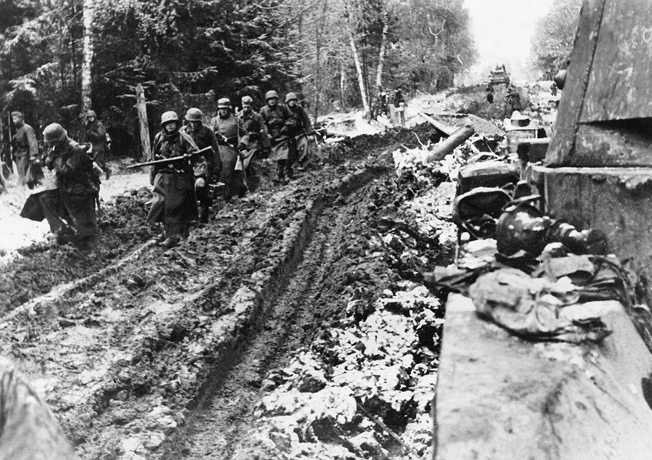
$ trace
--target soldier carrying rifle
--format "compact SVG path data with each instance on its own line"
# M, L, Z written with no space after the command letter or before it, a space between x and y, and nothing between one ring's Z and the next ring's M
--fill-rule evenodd
M241 128L235 115L232 114L232 108L230 99L221 97L218 101L218 115L212 119L212 126L217 140L222 166L220 181L225 184L224 199L228 202L235 193L241 198L245 196L247 189L244 183L242 170L236 170L239 158L238 149L239 141L244 133Z
M198 150L210 147L210 151L204 155L207 161L208 173L205 181L199 180L195 180L195 188L196 196L199 202L199 223L208 223L210 207L213 201L213 197L210 191L213 184L217 183L222 169L222 164L215 135L211 128L203 124L203 114L201 110L197 108L190 108L185 115L186 125L182 128L180 132L192 146Z
M165 238L162 244L165 248L170 248L178 244L181 239L188 236L190 224L198 218L195 188L206 184L208 169L208 163L203 154L193 154L194 149L187 139L187 135L181 135L179 118L174 111L166 111L161 118L161 131L154 137L154 144L150 160L154 161L150 175L150 182L154 187L154 198L146 221L152 226L161 221L164 222Z

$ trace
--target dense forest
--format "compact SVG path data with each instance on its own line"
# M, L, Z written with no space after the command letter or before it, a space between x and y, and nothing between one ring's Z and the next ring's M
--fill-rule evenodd
M388 91L400 86L408 93L433 91L451 86L455 75L474 64L475 50L469 31L469 16L461 0L41 0L1 0L0 5L0 80L3 110L21 110L36 129L57 120L74 133L85 110L92 108L109 127L137 138L136 84L144 86L150 125L167 109L182 112L194 105L213 115L217 98L227 96L236 104L247 93L260 105L264 92L270 89L299 92L313 117L335 109L362 107L368 110L379 85Z
M548 13L539 23L535 32L532 44L537 68L541 73L543 79L552 79L556 72L567 68L573 46L578 25L582 0L554 0L552 7Z

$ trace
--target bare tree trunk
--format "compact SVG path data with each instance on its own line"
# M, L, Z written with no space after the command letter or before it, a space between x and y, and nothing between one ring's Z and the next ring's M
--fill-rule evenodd
M346 1L344 3L345 9L345 13L347 20L347 29L349 37L349 42L353 56L357 74L361 98L362 100L365 116L368 116L370 112L370 108L367 96L366 84L365 83L365 78L357 48L355 43L353 25L352 27L350 13L348 10L348 5Z
M136 87L136 106L138 114L140 128L141 148L141 158L147 161L150 157L151 146L150 145L150 139L147 114L146 109L146 103L144 89L140 83Z
M344 109L345 97L346 79L346 75L344 63L343 59L341 59L340 62L340 105L342 110Z
M368 101L365 82L360 61L354 39L353 33L349 29L349 34L350 44L356 68L359 86L361 96L364 110L366 115L368 115L370 111L369 103Z
M321 86L321 48L325 19L328 8L328 0L324 0L321 19L316 26L315 32L316 50L316 66L315 89L315 96L314 119L316 121L319 115Z
M61 85L61 91L64 92L68 89L66 88L65 71L65 54L64 49L66 48L65 37L65 29L62 23L60 23L59 26L60 42L60 46L59 50L60 54L59 61L59 74Z
M72 72L73 88L77 88L78 81L77 79L78 75L77 68L77 48L75 38L74 29L72 25L68 25L67 28L70 39L70 57ZM70 2L72 14L69 20L72 24L76 19L77 13L74 2Z
M377 88L382 86L382 76L385 57L386 49L386 45L388 33L389 26L388 13L386 8L383 14L383 26L380 46L376 79L376 86Z
M94 5L93 0L84 0L83 9L83 23L84 27L83 44L83 61L81 75L81 86L82 110L84 113L92 108L92 93L91 89L92 75L91 69L94 51L93 36Z

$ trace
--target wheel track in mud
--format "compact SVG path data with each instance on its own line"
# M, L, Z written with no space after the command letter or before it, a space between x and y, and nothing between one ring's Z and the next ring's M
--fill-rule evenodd
M301 260L291 274L284 289L278 293L265 315L264 322L248 333L247 347L212 395L205 395L207 401L199 407L186 428L180 431L166 446L165 453L160 457L165 459L180 458L191 460L206 458L230 459L239 452L235 450L246 434L252 420L252 410L261 397L260 385L268 371L286 364L288 354L308 345L317 331L328 329L329 323L324 321L319 310L324 303L329 303L332 308L345 309L346 303L342 298L336 299L324 291L324 280L329 277L332 268L342 256L338 247L345 235L341 230L347 230L352 204L335 205L331 203L314 219ZM364 200L351 198L358 203ZM355 195L365 193L358 190ZM368 188L367 183L360 188ZM347 207L349 212L343 211Z

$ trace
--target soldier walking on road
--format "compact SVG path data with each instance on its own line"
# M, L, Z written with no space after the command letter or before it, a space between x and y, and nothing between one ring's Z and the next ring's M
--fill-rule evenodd
M208 171L205 181L195 180L195 191L197 199L199 202L199 223L208 223L210 209L213 199L209 192L210 185L218 181L218 178L222 168L222 162L220 158L219 151L215 135L211 128L203 125L203 114L201 110L197 108L190 108L185 115L186 125L181 128L181 134L189 137L188 141L195 150L200 150L207 147L211 147L211 152L204 155L207 161L207 167Z
M94 171L93 164L86 147L69 138L63 127L56 122L47 126L43 132L44 141L48 149L45 165L51 170L55 171L57 189L46 192L40 195L39 201L50 227L51 232L55 235L57 244L64 244L71 241L84 249L91 249L95 246L98 232L95 207L98 197L100 186L100 179Z
M489 104L492 104L494 101L495 91L491 83L488 83L486 89L486 99Z
M277 162L277 174L276 183L286 183L286 173L289 180L292 176L291 164L289 160L289 133L295 121L289 109L284 105L278 103L279 98L277 92L272 90L267 92L265 97L267 104L260 109L260 114L266 125L269 134L271 147L271 159Z
M402 89L399 87L395 92L393 102L397 116L398 120L397 121L401 126L405 127L405 112L406 104Z
M240 131L237 118L232 113L231 101L227 98L220 98L218 101L218 115L214 117L211 124L216 135L222 166L220 181L225 184L224 200L229 201L235 193L242 198L246 193L246 186L244 183L242 171L237 171L236 166L238 158L238 147L240 135Z
M286 104L291 113L294 120L293 124L289 126L289 139L290 157L293 163L298 163L300 168L308 161L308 149L309 145L308 136L314 136L314 131L311 122L306 112L302 107L298 105L298 99L295 93L288 93L286 96Z
M241 98L242 110L236 115L244 133L240 140L238 148L243 169L245 176L249 178L248 182L254 190L259 182L259 176L255 166L256 158L262 151L270 148L270 143L266 127L261 115L253 110L253 99L249 96L245 96Z
M111 172L106 162L106 158L108 149L107 140L107 134L106 129L102 122L98 120L95 111L89 110L86 114L86 122L83 127L81 139L81 143L90 143L92 146L92 158L104 172L107 180L110 178Z
M205 185L208 168L206 158L202 155L191 155L194 149L185 137L180 134L180 124L177 114L172 111L166 111L161 118L161 131L155 136L150 160L173 159L170 163L165 163L153 165L150 175L150 182L154 187L154 198L146 221L151 225L163 221L165 230L165 239L162 244L165 248L170 248L178 244L182 237L188 237L190 225L197 217L197 209L195 187Z
M515 111L521 111L522 109L520 94L514 85L510 84L507 89L507 93L505 97L505 100L508 105L508 111L507 115L510 116Z
M16 132L11 139L13 151L13 159L16 165L18 176L19 184L24 185L29 185L31 189L38 180L38 173L40 170L38 144L33 128L28 124L24 123L24 118L23 113L16 111L11 113L12 121L16 129Z

